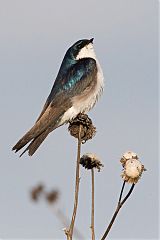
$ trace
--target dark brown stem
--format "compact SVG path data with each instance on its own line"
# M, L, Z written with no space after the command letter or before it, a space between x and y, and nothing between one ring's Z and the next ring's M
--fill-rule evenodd
M121 204L120 202L121 206L124 204L131 194L134 188L135 184L133 183L128 193L125 197L121 202Z
M78 142L77 155L77 159L76 172L76 176L75 193L74 205L73 212L71 222L68 233L67 239L68 239L72 240L74 225L77 211L78 201L79 186L80 176L79 178L80 173L79 175L80 163L80 159L81 143L81 133L82 125L80 125L79 130Z
M122 194L124 189L125 183L123 183L120 195L119 201L117 207L113 216L103 236L101 239L102 240L104 240L107 236L116 218L119 211L123 205L129 197L131 194L134 188L135 184L132 184L132 185L128 193L122 201L121 202Z
M94 170L92 167L91 171L92 185L92 202L91 217L91 226L92 240L95 240L95 236L94 225Z
M118 205L121 201L122 197L125 185L126 181L124 181L122 186L119 198Z
M64 214L61 210L62 209L58 209L54 210L54 212L57 217L63 225L65 228L65 226L69 226L69 220ZM74 234L77 239L84 239L84 236L80 233L78 229L74 228Z

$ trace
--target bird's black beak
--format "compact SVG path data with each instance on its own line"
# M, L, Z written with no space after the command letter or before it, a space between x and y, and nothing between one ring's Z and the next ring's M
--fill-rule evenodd
M89 43L92 43L93 44L94 37L93 39L92 37L89 41Z

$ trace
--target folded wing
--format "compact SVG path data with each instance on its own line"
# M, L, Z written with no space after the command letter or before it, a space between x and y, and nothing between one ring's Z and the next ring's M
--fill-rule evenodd
M64 114L72 105L72 98L80 94L90 85L92 81L92 77L96 75L97 73L96 63L94 59L90 58L83 58L85 59L80 59L77 63L70 67L70 68L65 75L60 76L56 79L50 94L45 104L41 113L33 127L20 139L12 149L16 152L23 148L27 143L31 142L25 150L21 155L28 150L29 155L33 155L34 153L51 131L60 126L60 122Z

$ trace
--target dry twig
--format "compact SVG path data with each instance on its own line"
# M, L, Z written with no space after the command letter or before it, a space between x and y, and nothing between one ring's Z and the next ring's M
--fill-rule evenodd
M65 234L67 235L67 239L70 240L72 240L74 225L77 211L78 201L79 185L80 178L79 175L80 163L80 159L81 143L81 133L82 125L80 125L79 128L78 142L77 155L76 172L76 176L75 193L74 205L73 212L71 222L69 229L70 230L65 230Z
M94 223L94 168L92 168L91 171L92 185L92 202L91 217L91 228L92 236L92 240L95 240L95 236Z
M103 168L103 164L100 161L98 156L95 154L91 153L87 153L83 155L80 160L80 163L85 169L90 170L91 170L91 175L92 187L92 191L91 214L91 228L92 240L95 240L95 236L94 219L94 168L98 170L100 172L102 166Z
M120 194L120 195L117 207L111 220L102 238L100 239L103 240L107 237L107 236L117 216L119 211L123 205L129 197L131 194L134 188L135 184L133 183L128 193L124 198L125 199L121 200L122 198L123 191L125 186L125 182L124 180L122 187Z

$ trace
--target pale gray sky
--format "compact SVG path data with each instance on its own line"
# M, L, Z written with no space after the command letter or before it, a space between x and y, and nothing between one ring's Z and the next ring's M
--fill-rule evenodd
M30 188L40 182L44 182L48 188L54 187L61 190L61 199L59 204L66 215L71 216L73 204L74 181L76 154L76 141L68 134L66 126L60 128L50 135L32 158L26 155L19 160L18 155L11 152L11 148L22 135L31 127L41 110L43 104L49 93L65 52L75 41L84 38L95 38L94 44L98 58L103 68L105 79L105 90L103 96L92 112L88 113L97 128L97 134L94 139L83 145L82 152L97 152L105 166L102 172L96 174L95 224L97 240L101 237L112 215L115 208L122 182L120 177L121 167L119 160L122 154L129 149L136 152L147 169L134 191L132 196L121 211L109 236L111 240L116 238L127 239L158 239L158 103L158 12L158 1L152 0L107 0L99 1L93 0L69 1L35 0L0 0L0 73L1 85L0 89L1 119L1 148L0 187L1 191L0 204L0 238L41 238L64 239L64 235L61 225L52 212L47 207L45 203L34 204L30 201L29 194ZM81 168L80 195L78 213L76 222L86 239L90 237L90 173Z

